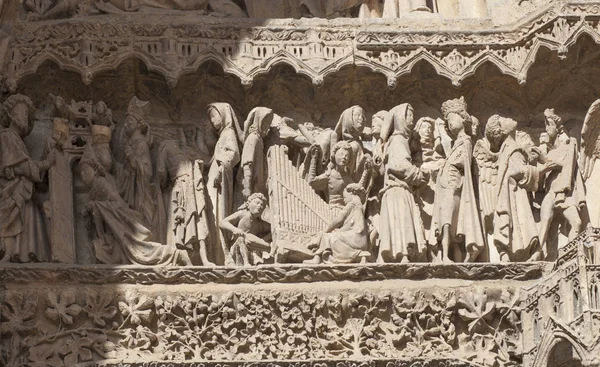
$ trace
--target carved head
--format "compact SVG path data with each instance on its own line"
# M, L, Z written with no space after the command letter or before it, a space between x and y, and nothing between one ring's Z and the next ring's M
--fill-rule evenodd
M8 97L3 104L2 123L4 127L10 127L16 131L22 138L26 136L32 131L35 112L35 109L30 98L20 94L16 94Z
M441 110L443 117L447 121L449 133L454 137L456 137L460 131L464 130L468 135L473 136L473 117L467 113L467 104L463 96L462 98L449 100L443 103Z
M237 135L240 142L243 138L243 132L240 127L238 122L237 117L232 107L227 103L213 103L208 105L208 112L211 124L216 131L220 134L223 130L227 128L231 128L235 129Z
M485 128L485 135L490 144L493 151L498 151L507 136L516 134L517 123L514 119L506 118L496 114L489 118Z
M363 201L366 196L366 191L359 183L353 183L346 186L343 193L344 203L348 204L355 200L360 203L364 202Z
M546 131L552 143L558 135L564 131L561 117L555 114L554 109L546 109L544 112L545 119L545 123Z
M126 116L124 128L125 133L129 138L133 135L135 131L139 129L142 134L147 134L148 126L145 122L147 111L149 107L149 102L140 100L134 96L130 102L128 108Z
M414 126L414 112L413 108L410 104L404 103L393 108L387 113L384 119L381 130L381 139L385 142L393 135L400 135L410 140Z
M379 138L381 134L381 127L383 123L383 121L388 111L382 110L373 115L372 120L372 134L375 138Z
M261 193L253 193L248 199L246 203L246 209L255 217L260 217L265 209L267 204L267 200L265 196Z
M260 136L263 137L267 134L269 130L274 117L273 111L271 109L263 107L255 107L249 114L244 124L244 133L243 142L252 133L256 133Z
M418 136L420 143L422 147L433 147L434 143L434 128L435 120L428 118L420 118L415 127L415 132Z
M96 177L100 177L105 176L106 173L104 167L100 162L97 157L93 148L91 145L87 145L80 161L80 167L82 180L87 187L91 187Z
M331 156L333 156L331 160L337 168L341 168L346 169L349 163L353 152L352 147L349 142L345 141L340 141L335 144L333 148Z
M342 113L338 122L336 126L335 131L338 136L338 139L342 140L346 137L351 136L355 137L363 132L365 125L366 118L365 117L365 112L363 108L357 105L355 105L347 109Z
M100 101L96 104L95 109L95 111L97 115L103 116L107 113L108 109L108 108L105 102L101 101Z
M58 144L62 146L66 141L69 136L69 127L68 120L60 118L53 118L53 128L52 137Z

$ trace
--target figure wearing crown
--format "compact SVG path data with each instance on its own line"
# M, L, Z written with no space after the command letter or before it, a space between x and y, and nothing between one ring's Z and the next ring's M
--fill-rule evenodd
M446 123L444 127L452 141L451 147L446 152L446 159L438 175L436 186L434 206L429 241L434 261L441 261L446 262L459 261L472 262L476 260L483 247L484 242L475 193L471 166L473 149L472 138L475 134L477 120L467 113L467 105L463 97L443 102L441 111ZM463 247L466 252L466 257L462 252Z

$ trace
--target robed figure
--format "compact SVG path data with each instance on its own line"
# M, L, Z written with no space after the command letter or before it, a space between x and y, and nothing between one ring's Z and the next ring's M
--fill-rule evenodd
M384 120L381 131L381 137L384 143L384 163L385 167L384 186L381 192L380 239L378 262L403 262L416 261L423 252L425 245L425 236L419 208L414 200L414 189L426 182L427 176L412 161L412 155L410 147L410 140L413 133L413 107L408 104L402 104L389 111Z
M50 261L49 241L46 233L45 222L39 207L34 203L35 183L41 182L53 161L52 155L45 161L35 161L31 159L23 140L32 130L35 110L32 102L28 97L19 94L8 97L1 107L0 116L3 128L0 132L0 261L24 262L35 261Z

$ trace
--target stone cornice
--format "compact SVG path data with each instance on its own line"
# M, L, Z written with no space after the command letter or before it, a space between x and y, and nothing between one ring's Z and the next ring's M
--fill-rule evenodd
M468 264L414 264L321 265L266 265L254 267L238 268L217 267L213 268L199 267L165 267L60 265L62 264L0 264L0 283L13 284L28 284L41 280L52 283L69 284L198 284L217 283L221 284L292 283L307 283L329 281L350 281L357 282L401 279L408 280L441 279L473 280L501 280L528 281L542 278L547 271L551 270L552 263Z
M206 61L213 60L220 64L226 72L239 77L243 85L250 85L256 76L269 71L275 64L284 63L310 78L315 85L321 85L326 77L347 65L363 66L385 75L391 88L395 87L398 77L408 73L418 61L427 61L441 74L457 85L476 71L478 67L487 62L494 64L504 73L524 82L539 49L543 46L564 56L583 33L599 43L600 2L560 2L547 7L511 26L494 27L488 22L460 21L456 22L407 20L362 22L356 19L316 20L308 19L259 22L255 20L235 20L204 17L201 25L195 17L172 14L148 19L136 14L103 16L39 22L20 22L12 25L10 32L12 36L4 65L5 85L13 92L22 76L34 73L43 62L51 60L61 68L79 73L87 85L98 73L117 68L122 61L137 57L150 69L163 75L173 88L182 76L193 73Z

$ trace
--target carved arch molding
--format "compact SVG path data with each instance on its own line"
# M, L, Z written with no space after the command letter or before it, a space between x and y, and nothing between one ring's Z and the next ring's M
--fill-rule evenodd
M21 78L34 73L46 61L51 60L63 69L78 72L87 86L99 72L116 69L121 62L133 57L143 60L148 69L162 74L170 87L174 87L183 75L193 73L206 61L213 60L220 64L226 72L238 76L244 85L250 86L257 75L266 73L277 64L285 63L312 80L313 85L321 85L325 77L348 65L363 66L386 76L389 87L393 89L399 77L409 73L415 64L424 61L432 65L437 73L448 78L456 85L475 73L479 66L489 62L497 66L501 72L524 83L541 47L556 51L562 59L581 35L586 34L600 44L600 2L559 2L539 9L532 16L508 26L490 28L489 24L474 25L465 21L444 22L434 32L406 24L390 22L369 28L359 26L353 19L338 19L334 22L319 19L275 20L263 24L253 20L204 19L202 25L193 19L167 16L151 20L129 15L114 15L110 18L94 17L38 22L19 22L13 25L10 38L4 38L3 82L9 91L14 92Z

